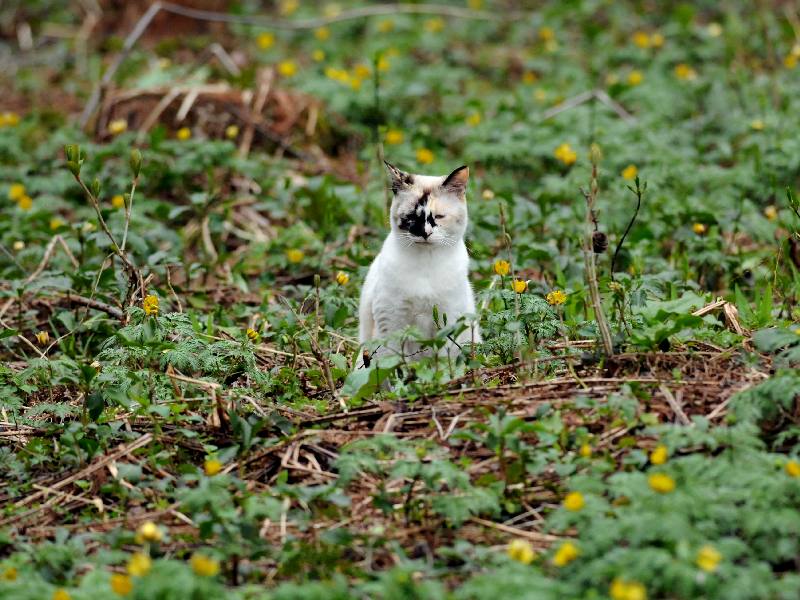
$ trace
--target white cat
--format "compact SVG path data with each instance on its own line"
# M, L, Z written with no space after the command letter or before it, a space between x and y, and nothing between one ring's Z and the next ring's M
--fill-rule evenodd
M463 238L467 225L466 187L470 171L464 165L445 177L408 174L387 163L394 195L390 212L391 230L368 272L361 294L359 317L360 340L362 344L414 325L427 337L433 338L437 330L433 317L433 307L437 306L440 326L443 322L442 315L447 314L447 324L453 324L464 314L475 313L474 295L468 279L469 258ZM445 351L454 356L464 342L481 341L477 323L473 324L446 345ZM391 351L401 351L407 356L420 354L417 344L406 342L402 348L378 348L378 355Z

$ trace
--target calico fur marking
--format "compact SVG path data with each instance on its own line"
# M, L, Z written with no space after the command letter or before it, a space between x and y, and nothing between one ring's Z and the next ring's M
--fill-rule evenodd
M426 229L426 224L432 228L437 225L433 213L433 201L429 205L430 191L426 189L418 200L416 206L408 213L400 217L399 229L407 231L415 236L427 239L431 233Z

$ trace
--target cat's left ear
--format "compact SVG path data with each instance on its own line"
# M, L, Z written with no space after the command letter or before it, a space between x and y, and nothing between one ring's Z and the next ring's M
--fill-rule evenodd
M465 196L466 188L469 176L469 170L467 166L461 166L447 176L441 186L443 188L453 193L462 197Z

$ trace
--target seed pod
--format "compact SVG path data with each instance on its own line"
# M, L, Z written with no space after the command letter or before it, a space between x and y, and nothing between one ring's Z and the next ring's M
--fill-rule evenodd
M595 254L601 254L605 252L608 248L608 239L605 233L599 231L595 231L592 236L592 244L593 250Z

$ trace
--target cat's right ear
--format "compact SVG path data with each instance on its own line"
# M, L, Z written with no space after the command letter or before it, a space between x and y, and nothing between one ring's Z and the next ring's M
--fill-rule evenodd
M392 191L396 194L403 189L413 184L413 176L384 161L390 176Z

